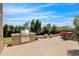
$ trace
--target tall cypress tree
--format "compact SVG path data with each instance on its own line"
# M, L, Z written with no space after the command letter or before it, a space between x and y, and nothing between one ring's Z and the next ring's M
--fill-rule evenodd
M36 33L40 33L41 29L41 23L37 18L35 26L35 31Z
M34 32L35 32L35 20L33 19L31 23L31 31Z

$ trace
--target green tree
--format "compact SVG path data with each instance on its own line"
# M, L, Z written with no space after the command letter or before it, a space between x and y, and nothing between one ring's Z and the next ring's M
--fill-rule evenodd
M10 25L9 26L9 31L14 32L14 26Z
M48 24L42 28L41 34L50 34L51 28L51 24Z
M3 36L6 37L11 37L11 34L14 33L20 33L20 31L25 27L23 26L17 26L9 25L5 24L3 28Z
M35 20L33 19L31 23L31 31L34 32L35 32Z
M42 34L48 34L48 29L45 25L42 29Z
M7 37L9 29L7 24L5 24L3 28L3 36L6 37Z
M23 25L25 29L26 27L28 30L29 26L29 22L27 22Z
M51 30L51 34L57 34L58 30L58 27L55 25L53 25Z
M19 33L20 31L20 26L15 26L14 31L15 29L14 33Z
M46 30L47 28L47 34L50 34L51 30L51 24L47 24L46 28L47 26Z
M75 16L74 21L73 19L73 23L75 27L75 31L74 32L76 36L76 39L79 43L79 16Z
M64 31L68 31L68 26L63 26L59 29L62 31L63 30Z
M12 25L8 25L8 29L9 27L8 32L8 36L10 37L13 32L14 34L14 26Z
M40 33L41 29L41 23L37 18L35 25L35 31L38 35Z
M73 23L75 27L76 30L79 30L79 16L75 16Z

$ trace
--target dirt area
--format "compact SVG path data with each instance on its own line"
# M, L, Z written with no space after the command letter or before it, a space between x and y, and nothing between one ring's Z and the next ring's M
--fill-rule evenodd
M51 38L44 39L40 39L34 42L29 43L20 45L9 47L5 46L5 47L2 52L1 55L14 56L64 56L71 55L71 51L75 50L78 51L79 49L79 44L77 42L68 40L69 41L63 41L60 37L59 35L59 37ZM77 54L78 56L78 53Z

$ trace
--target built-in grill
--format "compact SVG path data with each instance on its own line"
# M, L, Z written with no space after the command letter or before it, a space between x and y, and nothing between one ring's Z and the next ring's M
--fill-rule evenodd
M28 38L29 34L29 30L27 29L23 30L21 30L21 34L20 32L21 38L21 42L25 42L29 41L29 36Z
M16 45L29 42L32 42L36 40L36 34L34 33L29 32L29 30L27 29L23 30L22 29L21 33L15 33L11 34L12 38L12 45Z
M21 30L21 37L27 37L29 34L29 30L25 29L26 30Z

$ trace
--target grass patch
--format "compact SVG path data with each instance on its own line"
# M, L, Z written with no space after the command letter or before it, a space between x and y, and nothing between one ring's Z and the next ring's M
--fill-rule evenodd
M11 45L11 37L7 37L3 39L4 43L9 45L10 43Z

